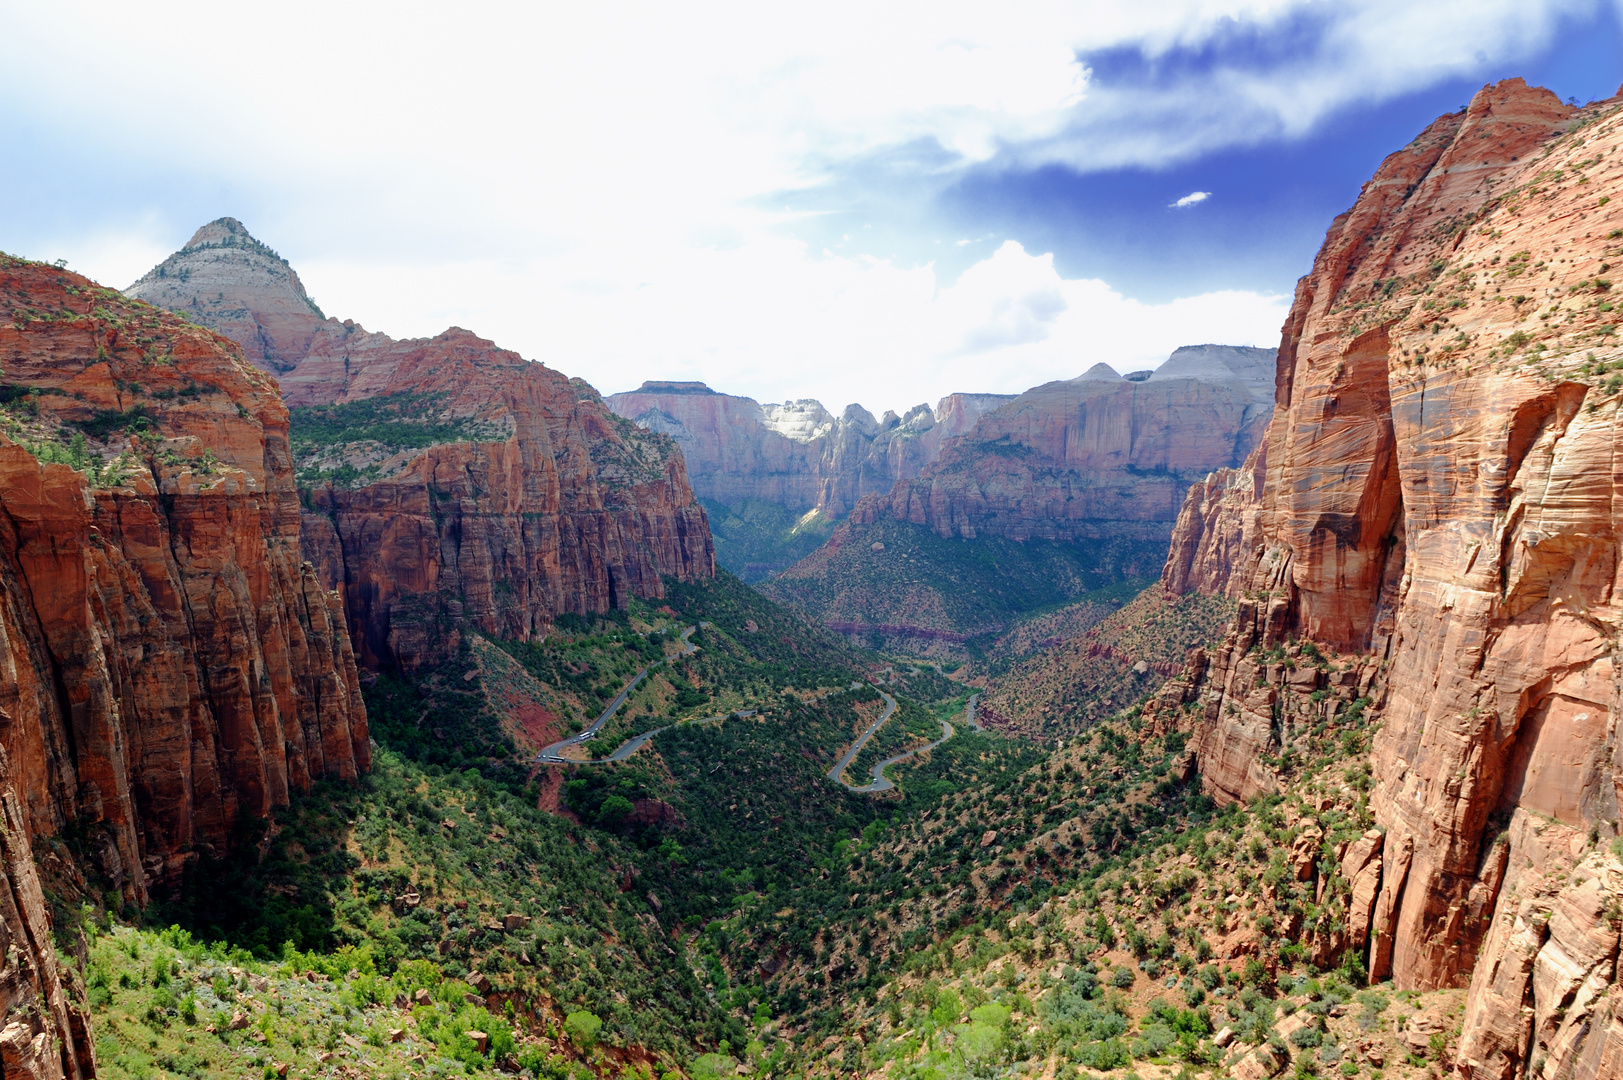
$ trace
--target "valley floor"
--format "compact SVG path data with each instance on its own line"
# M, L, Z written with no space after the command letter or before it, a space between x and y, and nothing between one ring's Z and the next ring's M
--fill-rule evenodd
M1040 745L966 723L970 689L928 665L856 651L730 580L674 589L668 604L605 623L563 629L542 645L471 644L461 661L405 682L380 680L368 695L381 747L374 772L358 785L325 784L275 820L256 857L199 866L182 890L128 926L85 898L86 980L103 1076L445 1076L507 1070L551 1078L858 1075L913 1080L982 1076L1235 1076L1435 1076L1457 1038L1461 993L1409 994L1363 984L1361 951L1342 934L1350 885L1338 861L1368 828L1367 721L1353 709L1308 735L1288 789L1245 808L1215 806L1191 778L1184 731L1144 712L1163 676L1143 679L1137 704ZM602 719L603 749L657 728L625 761L534 764L535 753L592 716ZM834 783L828 774L845 751L851 780L888 758L888 790Z

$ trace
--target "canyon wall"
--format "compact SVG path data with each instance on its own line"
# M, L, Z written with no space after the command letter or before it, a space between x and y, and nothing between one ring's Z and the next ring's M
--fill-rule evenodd
M320 315L289 267L229 218L206 225L182 248L127 292L186 314L241 342L250 357L277 374L284 399L293 409L292 450L305 508L301 540L323 586L341 593L356 654L364 666L414 669L451 656L468 630L524 640L545 632L557 614L600 612L625 605L630 596L660 598L666 574L685 580L714 575L714 552L704 511L695 501L676 443L615 416L592 387L455 327L431 339L398 340Z
M1619 414L1623 364L1610 272L1623 264L1623 208L1609 206L1623 176L1623 113L1616 98L1578 109L1516 79L1482 89L1466 110L1443 117L1383 163L1352 209L1335 220L1310 273L1300 281L1279 354L1277 411L1264 448L1243 467L1191 491L1175 530L1164 587L1238 596L1240 616L1219 648L1195 654L1158 709L1193 710L1201 782L1219 800L1250 799L1291 779L1285 758L1298 734L1365 710L1380 723L1372 748L1370 805L1379 842L1350 897L1351 948L1366 948L1370 974L1406 988L1470 986L1454 1068L1468 1078L1616 1076L1623 1067L1623 988L1616 982L1623 875L1617 852L1623 761L1619 740Z
M144 904L151 883L172 879L197 852L223 854L240 815L263 815L321 776L354 778L370 765L367 725L341 606L299 554L300 509L288 444L288 416L272 379L243 363L238 348L213 333L55 267L0 257L0 675L0 734L26 835L52 834L71 826L83 837L100 869L128 900Z
M852 522L864 525L885 516L928 527L942 537L1064 540L1123 538L1163 541L1169 536L1187 489L1215 469L1240 465L1258 442L1272 412L1274 351L1216 345L1180 348L1154 372L1125 379L1106 364L1098 364L1076 379L1043 384L982 415L967 435L944 443L938 461L885 493L865 498L852 512Z
M1013 399L1014 395L959 393L943 398L934 409L922 403L901 416L889 411L878 420L859 405L849 405L838 418L813 399L762 405L753 399L718 393L701 382L646 382L639 390L609 396L606 400L615 412L649 430L671 436L681 448L696 492L703 498L730 505L749 498L776 503L798 513L814 509L835 518L844 517L862 496L889 491L897 481L913 477L938 457L944 441L968 432L982 414Z
M1131 579L1147 580L1162 566L1185 491L1217 468L1239 466L1256 447L1271 414L1276 357L1272 349L1208 345L1179 348L1159 369L1122 375L1099 363L1076 379L1044 384L983 413L966 433L942 441L938 459L882 494L867 494L821 546L760 587L765 593L848 635L899 639L899 647L914 649L924 640L953 642L1000 631L1033 609L1049 607Z
M5 957L0 969L0 1075L21 1080L78 1080L96 1075L96 1059L81 989L59 965L44 891L35 865L26 814L14 791L11 766L0 746L0 954Z

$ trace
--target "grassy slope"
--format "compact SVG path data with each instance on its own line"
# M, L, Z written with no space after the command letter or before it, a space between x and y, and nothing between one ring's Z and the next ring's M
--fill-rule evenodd
M1220 810L1169 771L1186 737L1145 729L1134 710L1095 727L1085 740L969 784L949 786L888 829L871 828L792 894L740 908L709 928L732 971L760 971L763 955L779 958L771 990L792 1009L797 1062L816 1075L881 1074L919 1080L1014 1072L1068 1078L1100 1072L1144 1076L1217 1075L1260 1042L1295 1060L1295 1076L1428 1076L1456 1036L1460 993L1397 994L1388 986L1360 990L1362 955L1330 948L1325 971L1310 964L1313 933L1332 930L1348 883L1333 874L1322 893L1296 876L1289 853L1310 825L1323 832L1312 851L1330 867L1336 850L1370 826L1367 757L1371 725L1359 707L1300 736L1283 795ZM1396 1037L1392 1023L1419 1011L1441 1018L1443 1033L1419 1052ZM906 789L952 765L945 759L895 770ZM1227 1051L1215 1046L1211 1036L1225 1025L1238 1037Z
M356 785L324 784L275 817L263 834L243 834L233 859L196 864L178 892L146 914L149 925L175 925L263 974L282 964L365 962L380 978L461 979L478 969L519 1006L511 1025L518 1045L553 1051L523 1060L550 1075L586 1063L569 1041L538 1042L567 1012L586 1009L603 1020L602 1043L614 1052L588 1064L600 1075L617 1073L628 1059L682 1066L721 1046L742 1049L759 1030L755 1014L780 1007L759 985L730 979L703 928L740 902L788 895L864 830L880 829L946 790L1029 759L1030 749L984 737L953 779L938 778L893 801L854 795L826 780L826 769L862 722L857 709L878 699L872 688L835 690L865 678L872 660L724 575L714 583L672 587L668 613L642 609L619 622L571 625L543 647L506 646L558 708L588 714L614 683L658 651L674 650L672 630L705 620L679 676L707 693L756 707L756 717L671 729L629 763L566 769L561 797L578 822L536 808L540 790L500 708L505 698L485 686L489 666L469 652L409 682L380 677L367 693L379 750L373 772ZM256 1075L271 1057L259 1051L219 1055L195 1038L159 1042L156 1051L180 1061L185 1046L211 1050L197 1060L209 1075ZM500 1054L473 1055L413 1044L440 1071L476 1070L496 1064ZM951 686L932 670L898 673L893 689L938 698ZM342 1027L365 1043L374 1021L329 1002ZM155 1048L124 1048L120 1075L144 1075ZM116 992L98 1006L98 1023L110 1026L121 1005ZM529 920L517 930L490 929L491 920L513 913ZM656 625L664 644L635 632Z

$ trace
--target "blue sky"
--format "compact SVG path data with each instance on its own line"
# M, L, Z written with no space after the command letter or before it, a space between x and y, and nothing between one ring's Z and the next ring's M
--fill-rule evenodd
M109 284L126 285L211 218L230 213L291 260L326 311L402 337L460 324L613 392L649 378L696 378L768 401L805 396L898 409L956 390L1014 391L1106 361L1124 370L1152 364L1180 343L1275 344L1293 282L1381 158L1488 81L1517 75L1582 101L1611 95L1623 79L1623 40L1616 6L1579 0L1309 3L1305 0L979 4L545 4L288 3L261 12L191 3L0 3L0 249L69 264Z

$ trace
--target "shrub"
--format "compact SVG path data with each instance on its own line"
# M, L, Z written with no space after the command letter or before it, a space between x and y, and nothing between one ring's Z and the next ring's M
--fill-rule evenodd
M1115 969L1111 979L1112 985L1119 989L1126 989L1132 987L1136 979L1134 972L1129 967L1123 966Z
M938 994L935 1005L931 1012L931 1019L939 1026L945 1026L956 1022L962 1014L962 1005L957 992L947 988Z
M1101 1072L1108 1072L1122 1068L1131 1063L1131 1057L1120 1039L1113 1037L1097 1042L1083 1044L1076 1052L1077 1063Z
M709 1053L698 1058L690 1065L689 1072L693 1080L719 1080L732 1077L739 1063L727 1055L716 1053Z
M596 1042L602 1026L602 1020L590 1011L580 1010L567 1015L563 1026L565 1033L573 1044L582 1049L590 1049Z
M1008 1006L998 1003L987 1003L971 1010L970 1017L975 1023L1001 1027L1007 1023L1012 1015L1012 1011Z

